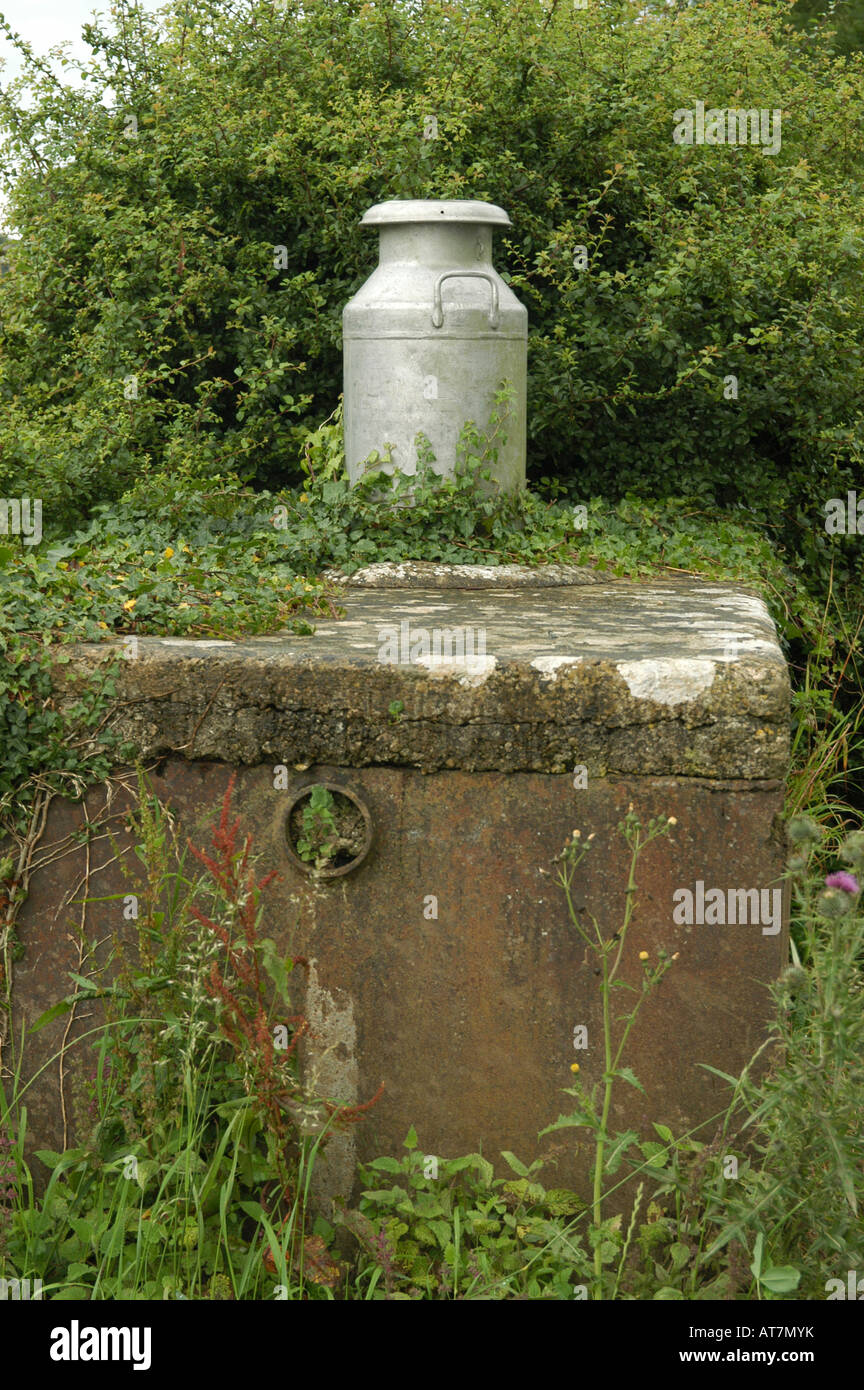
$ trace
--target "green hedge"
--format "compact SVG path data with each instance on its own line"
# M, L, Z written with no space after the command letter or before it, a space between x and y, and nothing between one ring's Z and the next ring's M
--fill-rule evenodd
M174 0L157 20L128 0L113 31L85 26L94 53L81 88L63 87L32 62L32 104L14 86L0 97L4 161L16 238L0 288L0 494L43 496L48 533L66 526L147 473L227 475L274 487L295 477L301 431L331 413L341 387L340 309L375 265L374 235L357 226L365 207L388 197L477 197L503 204L515 226L498 240L498 258L531 316L529 446L532 473L568 479L573 495L684 494L782 519L802 507L816 525L823 502L853 484L863 442L862 58L835 59L792 29L786 0L665 7L599 0L580 10L569 1L357 0L270 0ZM708 106L783 109L782 149L673 143L674 112L701 100ZM428 115L438 117L438 139L423 139ZM587 247L587 269L574 269L574 247Z

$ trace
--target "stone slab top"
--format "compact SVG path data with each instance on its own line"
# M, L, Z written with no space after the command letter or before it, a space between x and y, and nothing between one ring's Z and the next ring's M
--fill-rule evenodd
M314 620L314 637L283 633L234 641L144 637L122 667L112 719L116 732L143 758L168 755L251 764L399 765L432 772L440 769L565 772L584 765L589 775L667 775L776 781L786 775L789 750L789 678L773 622L761 597L734 585L675 578L648 582L571 580L565 571L546 575L513 567L373 566L345 583L342 619ZM99 662L120 652L120 642L78 646L68 667L58 668L55 684L72 688Z

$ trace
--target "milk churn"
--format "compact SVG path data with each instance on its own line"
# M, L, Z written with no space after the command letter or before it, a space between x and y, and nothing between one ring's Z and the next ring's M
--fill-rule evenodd
M492 478L507 492L520 488L525 483L527 312L492 266L492 228L511 226L507 213L499 206L477 201L391 200L369 208L361 225L379 228L379 265L343 310L345 452L350 481L356 483L371 452L393 447L388 471L417 472L417 433L429 439L438 474L453 475L459 437L468 420L483 434L488 434L496 394L506 382L512 393L496 437L497 463L491 465Z

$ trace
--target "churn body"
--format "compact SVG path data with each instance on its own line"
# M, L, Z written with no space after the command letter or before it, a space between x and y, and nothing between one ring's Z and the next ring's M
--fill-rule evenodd
M497 392L506 380L512 389L507 416L496 437L499 458L491 467L492 478L507 492L525 486L527 312L492 266L492 228L512 225L505 211L495 205L471 201L395 200L376 205L364 214L362 225L379 227L379 266L343 310L345 451L350 481L356 483L371 452L393 446L389 471L416 472L418 457L415 442L418 432L427 437L435 457L434 471L446 475L454 473L459 435L468 420L487 434Z

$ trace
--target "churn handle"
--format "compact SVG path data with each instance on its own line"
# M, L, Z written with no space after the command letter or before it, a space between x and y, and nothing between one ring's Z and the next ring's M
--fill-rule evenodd
M432 323L435 328L442 328L444 320L442 298L442 286L444 281L449 278L480 278L485 280L489 283L492 293L492 300L489 316L489 324L492 329L497 329L499 325L499 298L497 285L492 276L487 272L475 270L451 270L443 273L438 276L435 283L433 297Z

